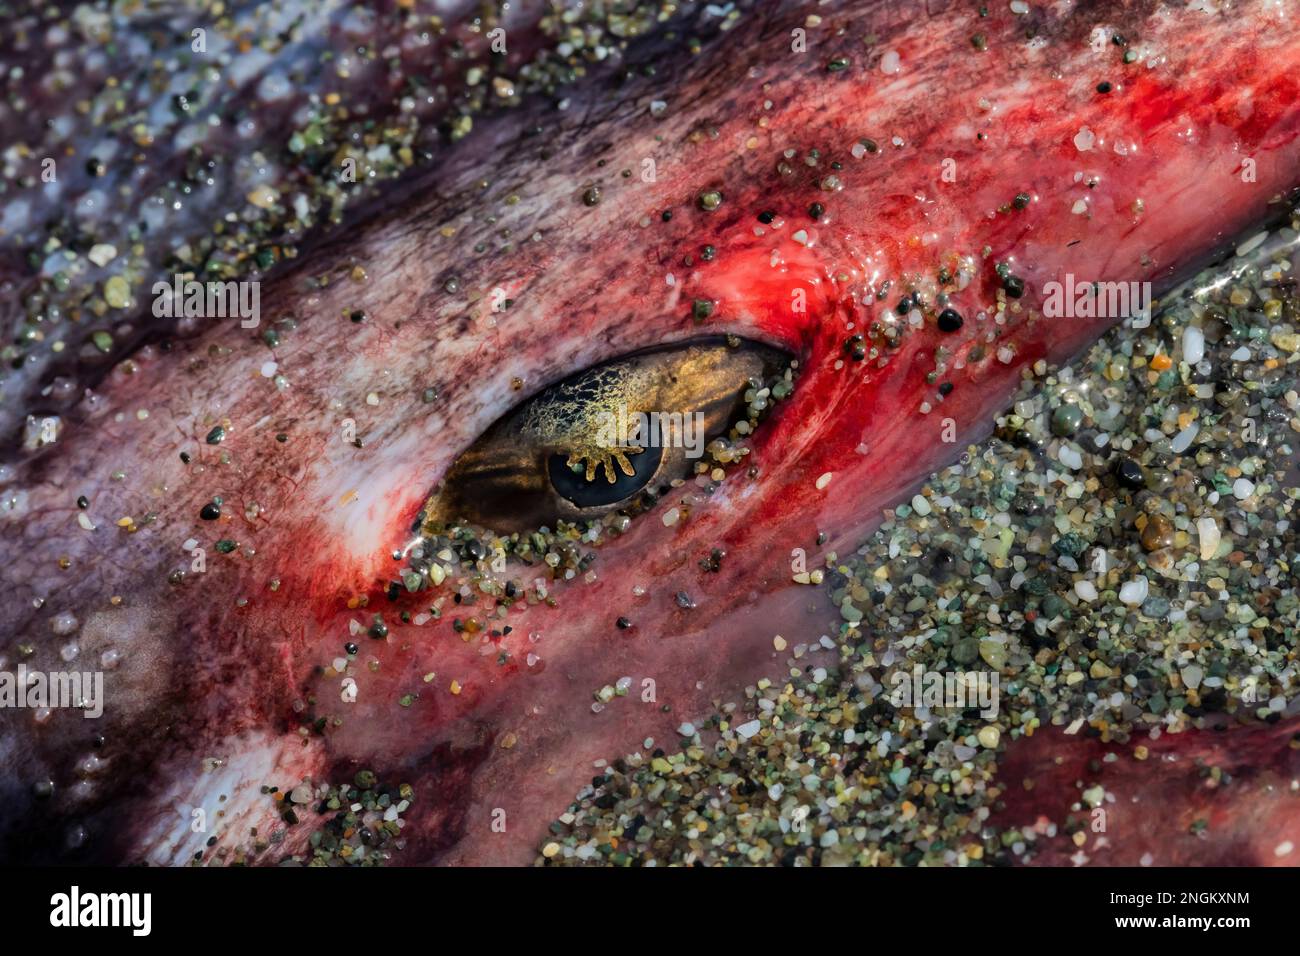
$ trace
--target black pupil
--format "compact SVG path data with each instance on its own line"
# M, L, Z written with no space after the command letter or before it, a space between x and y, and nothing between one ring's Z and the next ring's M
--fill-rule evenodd
M625 475L617 463L611 460L609 465L615 469L616 479L612 484L608 481L604 466L599 466L592 481L586 481L584 464L576 473L567 463L567 455L552 454L548 461L549 477L556 492L579 508L591 508L615 504L643 489L656 472L662 456L662 448L652 445L639 454L626 455L635 473L631 476Z

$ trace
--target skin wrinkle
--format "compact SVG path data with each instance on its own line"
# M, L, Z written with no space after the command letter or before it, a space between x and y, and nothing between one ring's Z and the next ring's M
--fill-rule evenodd
M268 351L227 328L211 329L175 354L154 359L135 379L117 379L110 388L115 411L162 404L177 427L146 447L132 447L139 437L128 427L73 431L56 459L71 479L44 494L34 507L51 520L30 522L30 551L47 555L66 541L79 567L92 548L75 524L62 533L79 482L101 481L107 459L123 447L170 479L177 525L151 555L152 531L110 538L115 560L120 541L133 542L135 566L103 569L76 600L90 603L98 583L101 598L116 583L154 580L185 537L202 496L233 488L253 488L292 477L305 496L298 516L287 502L272 510L267 528L276 535L256 562L223 564L193 586L187 604L210 602L209 615L176 636L193 670L179 676L186 692L215 680L222 692L206 698L198 715L164 707L158 717L182 744L193 745L214 716L234 720L236 733L264 722L286 732L295 726L288 699L302 685L328 693L304 673L337 652L349 614L339 614L340 598L353 589L373 592L393 569L384 551L409 524L412 509L460 449L509 405L573 370L620 352L695 334L684 309L668 316L656 307L663 287L647 290L634 266L649 266L650 277L697 244L703 226L690 204L697 185L726 168L727 201L706 229L734 239L736 262L766 250L766 243L743 246L756 196L772 185L729 187L748 167L739 159L715 166L722 148L661 166L662 193L671 189L677 213L672 224L643 231L652 248L608 250L608 235L620 235L641 213L655 218L660 207L649 190L621 189L588 214L575 201L580 179L596 168L581 157L581 138L569 126L548 134L562 143L563 162L544 163L535 196L492 226L482 223L454 242L487 241L503 224L539 221L547 204L558 209L545 243L515 246L504 269L490 255L458 266L463 289L485 290L504 278L527 284L519 306L498 318L499 341L527 341L512 355L473 339L486 314L469 320L463 293L425 299L396 329L393 316L409 292L429 288L429 261L456 246L432 238L443 223L459 223L476 203L464 195L476 170L512 166L519 156L482 147L517 135L524 121L512 116L491 124L440 172L458 184L453 211L443 215L438 198L402 211L390 224L366 223L344 240L323 247L321 258L298 265L266 290L266 317L292 313L302 318L300 333L289 333L275 353L292 381L290 403L303 413L273 414L275 428L295 423L292 443L284 450L247 428L265 412L270 385L251 376ZM608 574L593 586L588 597L565 594L565 601L590 612L561 637L545 692L533 692L534 699L556 699L555 714L521 717L522 705L486 662L460 659L474 653L444 632L411 655L405 671L416 675L434 662L440 674L472 673L464 701L421 700L433 705L393 740L367 740L367 731L392 711L375 707L329 743L330 753L319 760L344 777L371 754L380 754L394 771L410 770L435 793L440 821L415 838L416 859L519 859L520 844L498 848L486 834L466 834L467 822L524 779L536 786L536 805L557 808L572 792L572 772L547 774L551 763L579 766L595 754L610 756L606 741L636 742L632 718L616 714L590 732L581 713L589 703L592 656L607 660L606 674L646 667L635 644L615 643L606 622L594 618L627 601L625 583ZM703 520L677 540L651 522L601 558L600 567L634 566L639 580L657 581L653 600L659 601L680 583L698 582L692 564L700 545L719 539L752 547L805 540L832 508L808 489L837 451L837 438L788 416L776 419L758 444L758 460L787 486L795 505L807 509L799 524L756 530L760 515L772 518L769 492L757 514L724 515L704 509ZM684 649L680 673L669 674L681 712L771 663L768 646L740 646L739 635L764 633L762 627L728 616L748 603L759 603L754 617L807 622L809 596L784 590L784 556L775 548L762 559L723 574L701 594L699 616L642 605L633 612L662 629L654 637ZM795 275L822 280L810 293L810 315L798 323L765 328L764 333L817 358L821 403L805 398L803 422L832 422L831 408L855 412L845 426L873 426L918 393L914 384L926 368L923 344L906 344L887 371L872 374L872 402L828 373L825 359L839 348L844 329L826 317L852 313L828 264L844 254L827 242L814 253L787 249ZM368 472L388 469L411 480L398 501L369 501L393 521L358 522L376 533L364 552L350 539L341 544L326 514L338 499L313 493L332 486L337 476L364 481ZM176 460L173 431L200 452L209 413L228 414L237 424L220 450L230 451L242 475L214 467L202 482L185 476ZM733 271L737 302L752 305L754 317L721 318L707 329L749 331L767 319L760 311L776 289L788 297L789 278L771 279L772 285L748 287L761 274L722 262ZM229 346L235 356L189 376L194 388L183 400L168 402L155 380L173 380L186 355L200 355L208 343ZM307 607L310 627L288 627L262 605L268 568L285 568L283 591ZM623 140L627 166L658 131L673 130L677 150L699 114L684 110ZM494 732L517 722L532 731L517 765L492 764ZM95 504L96 521L112 535L109 515L134 512L141 489L109 487ZM375 362L394 373L380 393L409 396L406 402L384 402L368 414L362 396L375 386ZM336 439L338 419L352 413L370 450L365 456ZM130 851L130 811L125 807L105 812L118 817L113 850ZM902 202L881 219L901 235L915 221ZM436 385L445 398L424 408L410 398L418 386ZM305 294L302 277L324 273L335 276L328 288ZM344 309L360 306L375 317L358 328L345 323ZM351 284L344 275L354 259L372 273L366 284ZM386 461L388 445L403 439L415 454L398 461ZM13 623L15 632L43 626L45 615L33 611ZM783 81L779 98L796 103L803 76ZM860 174L854 186L870 193L889 173ZM869 519L862 515L836 530L845 540L859 534ZM246 618L230 608L234 596L258 595ZM668 740L677 714L655 718L655 735ZM728 621L731 648L703 620ZM59 579L57 574L30 570L12 583ZM792 222L805 192L781 200ZM294 555L292 545L308 540L319 550L310 556ZM141 754L128 767L147 773L153 755ZM919 110L902 109L898 126L920 121ZM132 584L134 600L167 601ZM795 128L805 109L791 109L783 129ZM49 767L60 769L59 743L51 741ZM511 392L508 384L514 375L525 379L525 391ZM335 396L346 406L337 415L324 411ZM880 260L895 266L902 255L890 248ZM546 611L522 615L521 632ZM383 672L378 691L401 683ZM816 129L797 139L802 146L818 141ZM728 282L726 269L700 282ZM775 150L766 145L759 153L765 167ZM385 650L387 662L403 666L396 651ZM1016 370L992 369L991 375L1009 379ZM822 69L810 55L804 73ZM610 163L604 174L613 178L621 164ZM742 572L750 587L734 592ZM810 114L822 107L803 99ZM51 596L73 595L70 585ZM735 75L749 67L732 61ZM887 440L892 428L874 429ZM729 42L748 43L742 32ZM546 307L530 314L531 301ZM689 689L702 681L708 692ZM523 819L535 822L535 807Z

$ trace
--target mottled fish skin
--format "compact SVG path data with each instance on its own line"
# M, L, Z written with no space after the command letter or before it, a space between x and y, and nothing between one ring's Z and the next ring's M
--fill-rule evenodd
M1268 213L1296 180L1300 123L1290 65L1300 61L1300 30L1275 3L1245 3L1221 13L1137 3L979 17L973 4L929 15L918 5L768 6L693 57L656 51L659 77L583 87L565 108L485 121L404 190L405 202L323 245L263 288L263 315L293 315L300 323L274 350L226 323L108 377L95 415L72 424L57 445L15 464L6 494L20 502L5 518L6 663L30 640L29 666L55 667L61 642L48 636L54 614L73 611L83 660L116 651L105 716L95 727L70 714L3 713L8 857L57 859L69 831L86 859L178 863L231 851L283 827L261 786L347 778L363 767L416 788L403 862L527 863L546 825L602 760L636 747L783 665L770 644L773 632L814 636L831 626L824 595L790 583L790 549L852 548L892 501L986 428L1028 362L1069 357L1108 323L1035 317L1044 283L1071 273L1091 281L1151 281L1162 289ZM804 370L795 393L753 439L754 474L735 473L670 528L659 519L673 497L600 552L593 578L553 585L557 605L514 606L505 618L512 633L488 644L464 641L446 618L416 628L396 621L431 598L383 597L422 502L459 452L510 407L572 371L635 349L725 331L763 340L796 353ZM970 256L974 272L949 303L966 318L960 332L939 333L932 310L877 362L845 359L844 340L882 320L902 289ZM363 641L356 703L342 704L330 661L376 608L391 625L386 641ZM257 554L210 555L207 572L170 585L168 573L190 563L182 542L234 537ZM593 715L591 692L625 675L657 682L654 707L629 698ZM1142 44L1140 62L1123 66L1120 47L1089 42L1099 26ZM214 534L197 512L218 493L233 517ZM999 260L1025 282L1023 299L999 300ZM931 374L941 344L952 392L940 402ZM266 859L301 850L310 827L297 826ZM88 488L95 532L78 527L75 497ZM729 555L718 573L702 573L698 561L720 546ZM190 830L193 807L221 822L214 833ZM703 327L690 317L695 298L717 303ZM280 391L260 369L272 357L290 387ZM713 213L698 208L697 196L715 188L724 199ZM364 440L361 450L338 437L349 417ZM790 52L793 28L807 28L808 53ZM31 785L53 780L55 797L38 805ZM202 443L217 422L229 422L219 447ZM489 306L498 287L514 301L504 313ZM312 722L337 715L343 722L313 734ZM1244 157L1257 164L1253 183L1239 176ZM640 179L643 159L655 160L655 182ZM599 205L581 201L592 184L603 188ZM898 73L881 69L888 51L899 55ZM787 148L794 175L775 171ZM864 136L880 151L852 155ZM1033 201L1002 212L1021 191Z

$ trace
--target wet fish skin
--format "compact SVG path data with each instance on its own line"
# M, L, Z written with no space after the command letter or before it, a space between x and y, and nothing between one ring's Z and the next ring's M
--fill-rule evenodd
M1291 787L1300 765L1293 742L1300 725L1295 717L1272 724L1229 725L1227 721L1211 721L1209 727L1121 745L1067 735L1058 728L1019 742L999 765L999 779L1006 787L1002 808L989 819L992 825L1034 832L1033 866L1286 866L1300 830ZM1081 799L1079 780L1105 795L1096 807ZM1077 827L1090 837L1085 852L1069 839ZM1049 837L1048 824L1057 824Z
M224 326L110 379L105 410L15 473L29 505L5 542L9 590L46 592L42 610L11 604L0 610L12 646L62 608L78 610L85 655L119 647L124 661L110 682L105 774L77 790L75 766L89 748L85 730L66 714L34 732L28 714L2 716L8 762L59 781L52 827L86 826L99 858L180 862L205 849L184 811L228 796L219 846L239 846L277 826L261 785L350 776L362 766L417 787L405 861L528 862L544 827L601 760L637 748L648 735L671 747L676 726L784 663L771 647L772 633L816 635L832 626L820 593L790 584L790 549L851 548L896 498L983 430L1028 362L1068 357L1107 323L1029 320L1043 284L1068 272L1096 280L1169 282L1256 221L1294 184L1300 126L1288 65L1300 55L1300 32L1264 4L1243 4L1228 16L1121 3L1030 21L958 7L928 19L906 6L820 7L808 54L790 53L790 34L809 14L793 6L738 25L710 54L671 65L677 91L662 119L650 115L657 82L587 91L528 136L533 120L507 116L486 124L411 190L411 205L366 224L264 289L264 310L301 319L274 355L292 390L279 398L257 377L267 349ZM671 529L651 514L599 555L596 580L556 587L558 604L510 612L505 666L439 624L403 628L395 614L420 602L382 597L419 505L459 451L506 409L564 374L632 349L689 339L702 331L739 333L789 348L805 367L796 393L754 439L755 478L736 475ZM934 275L951 252L976 258L974 278L950 303L966 317L961 333L939 334L930 316L878 365L844 361L844 339L867 326L909 281ZM196 513L214 493L267 511L234 526L256 558L215 562L176 591L165 580L186 537L204 532ZM998 298L994 261L1009 261L1028 289L984 360L948 365L954 391L939 404L930 374L936 346L968 354ZM365 643L358 702L338 705L338 678L317 676L349 639L347 599L364 593L391 624L387 642ZM1086 40L1099 24L1154 45L1166 62L1120 68L1118 46L1093 53ZM628 699L592 715L591 692L623 675L656 680L656 707ZM787 180L774 171L782 150L819 148L826 161ZM8 831L12 853L58 853L12 836L38 810L16 793ZM99 539L76 527L74 498L92 486ZM369 281L307 289L308 275L344 276L355 261L365 264ZM153 510L159 519L133 535L111 529L113 516ZM343 715L324 736L298 735L308 715ZM214 417L233 423L219 450L201 446ZM63 553L89 572L72 584L51 566ZM718 574L702 574L696 562L718 546L729 555ZM718 303L703 331L689 315L695 297ZM338 440L343 417L357 421L365 450ZM724 193L717 212L699 211L695 199L709 188ZM483 296L501 287L516 304L493 314ZM902 57L899 74L882 73L879 56L892 48ZM121 462L131 481L106 483L103 462ZM580 195L595 180L604 186L600 205L584 208ZM714 263L683 264L707 242L719 250ZM756 235L758 212L771 209L785 221ZM1083 153L1073 143L1085 124L1101 141ZM1036 197L1025 210L997 211L1022 191ZM1258 159L1255 183L1237 175L1243 155ZM881 152L852 157L858 138L874 138ZM837 160L842 192L818 187ZM531 632L545 667L523 665ZM656 159L655 183L637 178L643 158ZM1022 40L1028 25L1049 41L1036 51ZM179 449L192 449L205 471L181 466ZM301 850L307 827L295 828L282 849ZM442 396L430 407L411 400L429 386ZM338 318L359 308L369 320L356 328ZM1096 189L1075 184L1074 171L1101 177ZM147 424L113 414L151 407ZM956 161L957 182L942 181L943 159ZM399 709L398 696L421 688L417 705ZM942 418L954 419L956 442L942 441ZM806 291L806 312L791 310L794 290ZM1125 157L1112 149L1116 138L1138 143ZM510 822L504 834L490 825L499 808ZM985 53L970 46L974 31L988 35ZM827 73L836 54L853 67ZM1070 211L1085 196L1091 216Z

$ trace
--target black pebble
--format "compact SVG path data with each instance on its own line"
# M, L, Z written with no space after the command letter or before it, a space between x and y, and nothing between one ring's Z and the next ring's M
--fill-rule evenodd
M946 333L950 333L958 331L962 326L964 321L961 315L956 311L952 309L944 309L938 316L938 326L940 330Z
M83 495L78 497L77 502L78 508L84 510L88 508L89 502L86 496Z
M1121 458L1115 468L1115 475L1120 484L1131 489L1138 490L1146 487L1146 477L1143 469L1137 461L1130 457Z
M1019 298L1023 295L1024 289L1024 281L1017 277L1009 274L1003 281L1003 287L1007 295L1013 298Z
M200 511L200 517L202 520L209 521L217 520L221 514L220 508L216 503L208 502Z

